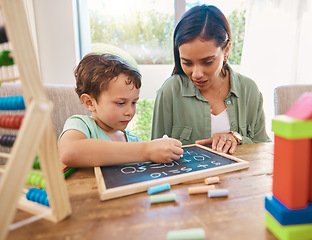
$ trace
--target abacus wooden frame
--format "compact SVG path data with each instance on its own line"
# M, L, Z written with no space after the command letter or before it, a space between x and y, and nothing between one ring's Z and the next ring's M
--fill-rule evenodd
M30 33L24 4L24 0L1 0L1 10L3 14L7 34L14 51L14 60L18 67L26 107L25 116L17 137L15 142L8 157L8 163L6 166L0 186L0 239L5 239L7 234L9 224L13 221L18 203L20 208L33 214L39 214L44 212L47 208L42 205L26 201L24 196L19 200L28 172L30 171L36 152L40 157L40 164L45 179L47 192L49 199L51 214L45 218L57 223L71 214L71 207L64 177L62 173L62 168L61 163L58 159L57 150L56 139L51 118L51 113L54 105L49 101L45 93L41 80L35 52Z

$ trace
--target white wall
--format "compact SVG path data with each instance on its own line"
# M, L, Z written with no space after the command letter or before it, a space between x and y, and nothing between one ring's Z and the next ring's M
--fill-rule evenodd
M67 84L74 84L75 82L73 71L79 60L79 53L77 32L76 31L77 27L75 19L76 19L76 11L72 11L75 6L75 1L69 0L33 0L37 40L38 48L39 62L42 78L44 83Z
M140 98L143 99L152 99L156 97L157 90L158 90L166 79L170 77L173 69L173 65L139 65L138 67L140 72L142 75L142 85L140 93Z

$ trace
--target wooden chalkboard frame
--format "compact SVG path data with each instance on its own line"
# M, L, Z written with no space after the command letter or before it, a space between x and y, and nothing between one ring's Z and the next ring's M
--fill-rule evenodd
M249 167L249 163L246 161L227 154L222 153L215 151L210 148L201 145L195 144L187 145L181 147L183 148L194 147L194 146L202 149L206 151L211 152L224 157L231 160L236 162L233 164L229 164L206 169L188 172L184 173L146 181L125 185L111 188L107 188L105 183L105 179L102 173L101 167L96 167L94 168L98 189L100 200L102 201L120 197L129 195L140 192L146 191L149 187L167 183L171 185L179 184L180 183L199 179L217 175L220 174L240 170Z

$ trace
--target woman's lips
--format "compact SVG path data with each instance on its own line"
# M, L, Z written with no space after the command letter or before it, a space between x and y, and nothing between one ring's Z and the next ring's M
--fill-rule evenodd
M200 87L204 86L207 82L208 81L193 81L195 85Z

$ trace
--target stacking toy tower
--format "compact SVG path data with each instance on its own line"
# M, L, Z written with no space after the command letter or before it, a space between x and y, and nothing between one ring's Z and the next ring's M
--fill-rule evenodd
M312 92L310 93L304 93L286 113L285 115L279 115L274 118L272 122L272 129L275 135L273 176L273 195L266 196L265 200L266 218L266 227L278 238L284 240L295 240L312 239Z

